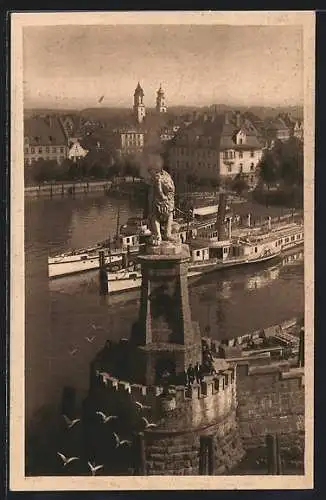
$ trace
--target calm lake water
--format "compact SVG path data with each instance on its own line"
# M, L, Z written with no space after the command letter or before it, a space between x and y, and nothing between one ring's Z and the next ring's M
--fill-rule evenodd
M118 205L120 205L120 224L124 223L128 217L140 214L139 209L125 200L113 200L101 195L89 195L76 198L25 200L26 299L26 414L28 421L41 408L58 404L64 385L73 386L84 393L88 387L89 363L107 339L116 339L129 336L132 323L137 319L139 292L135 291L114 297L100 297L97 272L49 281L47 275L47 255L92 244L106 238L116 230ZM304 301L303 250L295 252L297 259L289 263L284 259L254 266L213 273L202 278L190 289L190 296L193 319L199 322L203 334L209 332L213 338L223 338L236 336L277 323L295 316L303 315ZM95 338L91 344L86 336ZM246 213L247 207L238 208Z

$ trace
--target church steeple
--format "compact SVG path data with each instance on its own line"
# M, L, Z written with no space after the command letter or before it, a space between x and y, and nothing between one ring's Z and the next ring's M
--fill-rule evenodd
M160 87L157 92L156 105L156 111L159 113L166 113L167 109L165 99L165 94L163 89L162 88L162 84L160 84Z
M133 109L135 118L138 123L142 123L146 113L145 106L143 102L144 94L144 92L139 82L135 90L134 95L134 104Z

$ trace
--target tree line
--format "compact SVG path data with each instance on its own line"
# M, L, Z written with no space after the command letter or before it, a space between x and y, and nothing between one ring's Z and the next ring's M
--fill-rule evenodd
M108 155L102 155L95 159L88 158L88 154L86 158L75 161L68 159L59 164L56 160L46 160L40 159L36 161L31 165L25 167L25 185L40 184L46 182L58 182L88 180L101 180L112 179L119 176L126 176L139 177L140 172L140 168L136 159L130 158L112 160Z
M266 151L260 163L258 172L259 176L259 183L254 194L257 201L270 201L271 203L288 204L295 206L303 206L304 162L304 156L303 143L294 137L292 137L287 141L283 142L279 141L275 142L274 147Z

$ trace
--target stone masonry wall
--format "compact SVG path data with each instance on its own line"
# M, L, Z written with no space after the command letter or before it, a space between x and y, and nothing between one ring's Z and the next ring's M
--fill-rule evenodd
M243 457L244 453L239 434L236 419L236 411L234 410L219 422L202 429L165 434L149 433L145 434L146 444L146 462L148 475L199 475L199 462L200 436L213 436L213 443L215 459L214 464L214 474L223 474L235 467Z
M248 367L238 367L237 374L237 390L238 408L237 413L240 432L244 446L247 450L265 445L266 434L278 433L280 437L281 448L288 450L295 445L297 455L300 455L303 463L304 441L304 383L302 373L295 370L288 369L285 373L278 370L274 371L274 367L266 366L257 371L248 372Z

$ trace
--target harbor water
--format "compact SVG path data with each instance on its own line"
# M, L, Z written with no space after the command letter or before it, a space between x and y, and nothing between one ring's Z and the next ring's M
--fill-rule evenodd
M100 194L94 193L75 198L25 199L25 296L26 318L25 338L26 388L26 410L27 424L42 408L55 407L59 404L63 386L71 386L82 392L87 392L89 375L89 363L107 339L117 339L129 336L132 323L137 319L139 290L110 297L100 296L97 271L50 281L47 274L47 257L74 248L84 247L105 239L116 232L118 211L120 215L119 225L125 223L127 218L141 213L138 207L127 200L114 200ZM190 298L193 320L198 321L203 335L209 335L214 338L230 338L272 325L293 317L303 315L304 301L303 248L294 251L291 256L256 265L220 271L201 277L190 289ZM239 210L248 211L246 207L239 206Z

